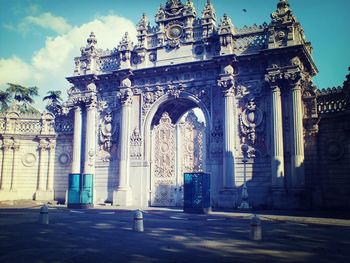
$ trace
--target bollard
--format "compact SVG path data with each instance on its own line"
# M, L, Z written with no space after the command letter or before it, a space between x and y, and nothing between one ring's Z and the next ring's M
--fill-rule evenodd
M142 232L144 231L143 222L143 216L142 212L138 209L134 214L134 225L133 230L137 232Z
M42 224L49 224L48 206L46 204L40 208L39 223Z
M260 218L256 215L255 215L251 218L250 229L250 238L251 240L255 240L257 241L262 239L262 235L261 222Z

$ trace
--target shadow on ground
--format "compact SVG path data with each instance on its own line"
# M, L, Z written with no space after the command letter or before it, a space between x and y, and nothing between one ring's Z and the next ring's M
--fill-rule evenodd
M0 262L142 262L295 262L346 262L350 254L350 226L345 226L318 224L307 224L295 222L266 220L262 222L263 232L263 241L258 242L249 240L249 232L250 220L248 216L229 217L218 214L204 215L185 214L179 211L147 210L144 214L144 221L145 233L132 232L133 218L133 212L126 210L101 210L97 209L89 210L71 210L63 208L50 208L50 225L41 225L37 223L39 212L39 208L28 208L26 209L0 209Z

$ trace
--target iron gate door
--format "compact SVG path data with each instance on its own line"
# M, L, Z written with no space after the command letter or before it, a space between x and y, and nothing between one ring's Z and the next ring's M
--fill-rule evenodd
M168 113L164 112L160 120L159 124L154 127L152 131L152 153L153 159L151 173L151 206L172 206L183 207L183 174L186 172L202 172L203 170L205 155L205 126L203 122L199 122L197 117L192 110L185 117L179 121L178 125L174 125L171 120Z

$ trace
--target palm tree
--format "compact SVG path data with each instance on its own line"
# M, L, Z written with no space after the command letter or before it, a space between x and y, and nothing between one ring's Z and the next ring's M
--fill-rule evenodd
M9 93L13 100L18 103L19 109L22 112L30 112L34 113L39 112L31 105L35 102L33 97L38 96L38 88L36 87L26 87L16 84L11 83L7 83L8 87L9 86L6 90L7 93Z
M62 92L60 91L48 91L47 93L48 95L43 98L43 101L47 101L47 104L46 109L56 115L60 113L62 108L62 98L61 96Z
M1 91L0 89L0 112L5 111L7 108L8 110L9 105L11 102L11 96L8 92L4 91Z

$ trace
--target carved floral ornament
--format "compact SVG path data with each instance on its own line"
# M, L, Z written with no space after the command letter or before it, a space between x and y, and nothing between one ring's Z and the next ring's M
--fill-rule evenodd
M105 116L103 117L102 122L100 125L100 140L105 150L108 151L111 149L112 145L112 143L111 138L115 131L115 127L113 127L112 122L112 113L110 112L106 112Z
M247 100L248 100L243 111L239 116L240 120L240 128L244 139L244 143L248 143L252 145L255 143L256 137L256 128L262 123L263 119L263 114L261 110L257 107L254 97L250 96Z
M112 160L111 155L112 148L113 146L116 142L115 138L117 137L118 131L118 125L115 124L113 120L113 113L110 111L106 111L103 117L100 122L99 138L100 148L100 153L102 160L107 162Z
M131 137L130 138L130 155L131 159L135 160L139 160L142 159L142 137L140 133L138 128L135 128L132 133Z

